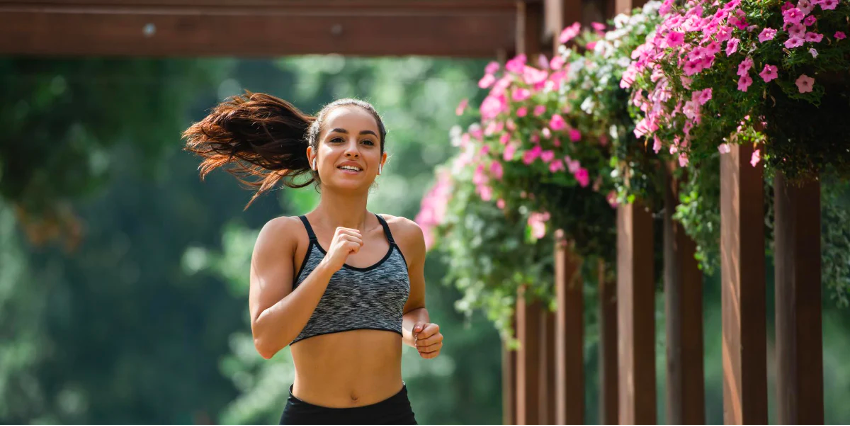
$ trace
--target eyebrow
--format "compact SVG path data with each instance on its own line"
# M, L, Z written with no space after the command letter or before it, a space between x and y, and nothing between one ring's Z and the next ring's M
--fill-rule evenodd
M331 130L331 133L335 133L333 132L339 133L348 134L348 131L344 129L340 128L336 128ZM374 132L370 130L365 130L360 132L360 135L369 134L373 135L377 137L378 135Z

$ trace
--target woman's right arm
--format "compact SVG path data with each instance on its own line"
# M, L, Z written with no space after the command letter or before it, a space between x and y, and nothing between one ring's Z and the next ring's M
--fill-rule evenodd
M298 336L308 322L325 291L332 275L341 268L349 254L357 253L364 243L359 230L340 227L336 229L327 254L296 289L292 290L294 273L293 256L297 241L296 232L302 225L298 218L281 217L269 221L260 232L252 254L249 299L252 331L256 350L268 360Z

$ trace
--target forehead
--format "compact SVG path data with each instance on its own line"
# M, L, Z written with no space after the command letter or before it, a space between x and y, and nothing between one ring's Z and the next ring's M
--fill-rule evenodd
M350 133L358 134L364 130L370 130L380 135L379 129L375 118L368 112L362 108L355 106L341 106L330 111L322 124L323 132L327 132L331 129L339 128L347 130Z

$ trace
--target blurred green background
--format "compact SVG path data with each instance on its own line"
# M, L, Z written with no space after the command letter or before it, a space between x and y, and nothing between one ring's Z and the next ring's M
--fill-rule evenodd
M389 130L386 148L391 157L368 202L371 211L413 218L432 179L432 168L455 153L447 134L452 125L467 123L455 116L455 106L466 97L475 108L483 97L476 85L486 60L455 60L412 57L373 59L330 55L268 60L204 59L135 60L6 58L0 61L0 122L4 131L0 145L0 423L278 423L294 374L288 347L268 362L256 354L251 337L247 303L249 258L258 230L273 216L306 214L319 201L313 189L274 191L243 211L251 195L226 173L215 172L202 183L197 174L198 159L182 151L180 132L225 98L246 89L278 95L311 114L336 98L353 96L372 102L383 116ZM501 424L501 348L498 334L481 314L466 318L453 308L460 295L453 287L440 285L446 264L433 252L426 261L427 305L431 318L451 342L435 360L421 360L413 349L404 347L403 374L418 421L422 424ZM850 423L850 364L844 361L850 350L850 317L827 300L824 304L824 381L826 423ZM717 279L705 280L705 362L707 423L722 423L720 297ZM594 340L586 342L586 422L597 423L597 360ZM664 423L664 341L663 294L657 300L657 358L659 423ZM768 285L768 327L772 335L772 285ZM770 380L775 377L774 357L768 354ZM772 280L772 264L768 261L768 280Z

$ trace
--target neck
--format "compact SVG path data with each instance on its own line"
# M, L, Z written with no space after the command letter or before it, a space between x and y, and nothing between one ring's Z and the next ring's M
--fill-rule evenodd
M362 234L365 233L369 214L367 210L367 194L348 191L336 191L326 187L322 189L322 195L319 204L314 211L321 220L319 220L320 224L325 228L334 230L338 227L342 227L360 230Z

